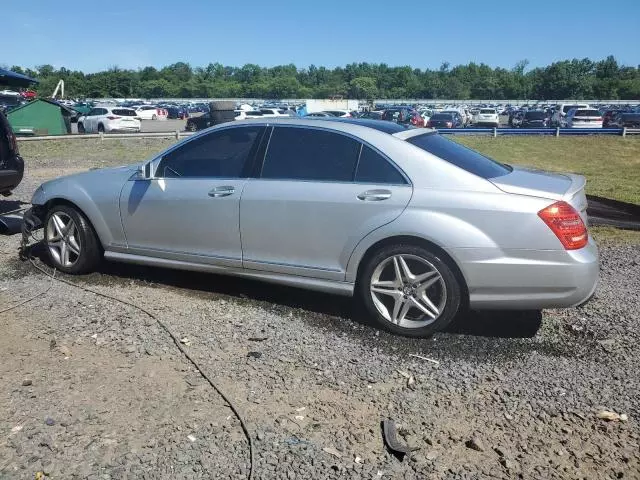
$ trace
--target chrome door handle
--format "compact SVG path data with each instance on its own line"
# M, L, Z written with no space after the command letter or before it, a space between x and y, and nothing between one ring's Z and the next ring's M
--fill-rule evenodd
M219 186L221 187L216 187L207 193L210 197L217 198L229 196L235 193L235 188L232 186Z
M390 199L393 193L389 190L377 189L375 190L371 190L363 192L357 196L358 199L364 201L380 201Z

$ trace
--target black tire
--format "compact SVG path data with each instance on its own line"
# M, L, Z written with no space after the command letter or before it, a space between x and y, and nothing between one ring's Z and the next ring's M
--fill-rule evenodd
M84 134L85 132L85 128L83 124L83 123L79 122L77 126L78 132L80 134Z
M357 287L357 293L367 313L374 321L377 326L392 333L409 337L428 337L436 332L444 330L453 320L461 307L462 301L462 289L459 281L445 260L422 246L398 244L382 248L367 260L360 273ZM440 313L433 322L422 327L413 328L399 326L386 319L378 310L374 303L370 289L371 280L375 270L384 260L397 255L406 255L418 257L427 262L437 270L446 288L446 299Z
M98 133L104 133L105 131L104 125L103 124L99 124L98 127Z
M44 234L46 250L51 265L62 272L70 274L83 274L95 271L101 262L102 258L102 247L98 238L91 224L84 214L75 208L67 205L54 205L47 213L44 224ZM50 221L52 216L57 213L61 213L71 218L75 224L77 232L77 243L79 244L80 252L72 265L68 266L63 265L54 255L51 250L48 239L51 238L51 233L55 233L50 230Z
M198 130L197 126L195 122L187 122L186 126L186 130L190 132L194 132Z
M151 120L157 120L157 115L155 114L153 114L151 118Z

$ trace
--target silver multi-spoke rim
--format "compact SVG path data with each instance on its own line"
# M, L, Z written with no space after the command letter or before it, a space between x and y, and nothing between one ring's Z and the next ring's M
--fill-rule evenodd
M50 216L47 227L47 245L52 257L58 265L65 267L71 267L78 261L81 251L78 228L72 218L68 215L62 212L56 212Z
M370 287L371 296L376 309L388 321L403 328L420 328L429 325L437 320L441 315L446 303L447 295L446 286L441 274L435 266L423 258L416 255L401 254L391 256L382 261L375 269L371 278Z

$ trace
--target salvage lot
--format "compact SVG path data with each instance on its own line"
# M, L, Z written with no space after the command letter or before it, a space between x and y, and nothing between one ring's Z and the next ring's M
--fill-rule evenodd
M426 340L410 340L377 332L355 313L346 299L217 276L108 264L98 274L65 280L133 302L158 315L183 342L187 350L243 411L255 441L257 478L515 478L636 478L640 469L639 343L640 234L597 229L602 245L602 280L593 302L575 310L545 311L542 323L510 313L467 316L448 332ZM3 380L0 398L0 478L32 478L36 471L46 471L53 478L198 478L202 477L245 478L248 464L247 446L238 422L224 402L190 366L156 322L135 309L49 279L16 256L18 237L0 237L0 309L48 290L31 303L0 315L0 347L4 353L0 371ZM0 202L3 211L21 207L41 181L68 173L141 160L173 142L160 139L86 140L21 143L21 150L27 161L27 176L12 199ZM580 139L537 139L510 146L520 161L547 148L549 157L571 158ZM401 438L420 449L401 463L383 448L379 421L390 417L401 425ZM589 144L595 161L616 155L617 149L630 149L629 158L640 157L640 142L633 138ZM627 171L611 170L622 192L634 190ZM605 422L595 415L603 409L628 415L628 421ZM497 142L480 148L500 148Z

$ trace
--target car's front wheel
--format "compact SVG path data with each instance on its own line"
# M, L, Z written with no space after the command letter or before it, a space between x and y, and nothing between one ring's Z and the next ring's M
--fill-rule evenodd
M197 127L195 123L193 122L189 122L191 123L187 123L186 128L187 131L193 132L197 131Z
M392 245L381 249L368 260L362 271L359 281L359 294L367 311L373 318L378 326L397 334L413 337L425 337L443 329L451 323L460 308L461 300L461 286L451 269L443 259L425 248L413 245Z
M84 134L85 132L85 128L82 122L77 124L78 133L80 134Z
M52 265L59 270L71 274L82 274L94 271L101 261L101 247L98 239L90 223L83 213L68 205L56 205L48 211L45 221L45 239L48 256Z

